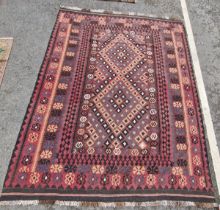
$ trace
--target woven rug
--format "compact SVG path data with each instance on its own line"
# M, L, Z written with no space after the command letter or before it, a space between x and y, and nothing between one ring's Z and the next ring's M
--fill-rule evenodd
M161 19L153 19L135 16L91 12L87 10L76 11L61 9L58 15L32 97L30 101L12 157L5 181L1 201L17 200L17 203L52 202L69 205L120 206L146 206L159 205L213 207L217 205L216 202L213 172L210 169L200 107L184 27L181 22Z
M13 39L11 38L0 38L0 85L1 85L3 78L5 70L9 56L11 49L13 41Z

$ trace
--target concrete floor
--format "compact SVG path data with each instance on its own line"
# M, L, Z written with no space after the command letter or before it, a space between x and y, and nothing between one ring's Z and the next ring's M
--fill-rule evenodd
M112 10L125 12L130 11L138 12L161 17L168 16L183 19L181 7L179 0L140 0L135 4L131 4L111 2L106 2L95 0L53 0L49 1L41 0L16 0L10 1L4 0L0 0L0 37L10 36L14 37L14 44L0 91L0 150L1 154L0 165L0 190L2 186L7 168L28 103L32 93L37 76L48 42L49 38L60 4L84 8ZM190 18L192 25L199 57L206 89L219 148L220 148L220 99L219 95L220 91L220 39L220 0L187 0ZM50 210L55 209L81 209L81 208L50 206L41 205L39 206L14 207L4 206L0 209L46 209ZM122 209L145 209L147 208L119 208ZM148 208L151 209L165 209L163 208ZM194 208L184 208L187 209L196 209ZM95 208L100 210L103 208Z

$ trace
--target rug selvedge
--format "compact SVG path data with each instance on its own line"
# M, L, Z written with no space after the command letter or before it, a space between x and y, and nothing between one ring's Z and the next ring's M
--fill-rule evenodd
M191 69L185 35L182 23L175 21L156 20L144 18L126 17L107 14L101 15L81 11L75 12L61 10L58 16L37 84L14 151L4 186L2 199L15 198L63 199L81 201L134 201L141 202L159 200L196 201L215 202L214 192L209 170L204 135L198 102Z

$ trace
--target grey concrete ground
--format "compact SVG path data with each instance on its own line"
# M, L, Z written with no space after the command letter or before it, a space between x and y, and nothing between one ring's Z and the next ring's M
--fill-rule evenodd
M188 6L189 12L194 34L198 53L202 70L203 77L205 85L212 116L215 132L218 142L218 146L220 149L220 0L188 0Z
M49 38L60 4L85 8L112 10L120 11L124 12L131 11L144 13L148 15L151 14L161 17L166 16L183 19L181 7L179 0L140 0L135 4L131 4L110 2L106 2L95 0L41 0L16 0L10 1L4 0L0 0L0 37L10 36L14 37L14 42L3 83L0 89L0 190L2 186L7 168L28 103L31 96L40 66L43 59ZM220 108L220 99L219 95L220 91L220 39L220 0L187 0L187 3L195 37L198 52L207 93L219 147L220 147ZM51 206L40 205L42 206L16 207L5 206L0 209L46 209L50 210L55 209L81 209L78 208ZM122 209L136 209L140 210L145 208L119 208ZM188 210L194 208L184 208ZM160 209L158 208L148 208L151 209Z

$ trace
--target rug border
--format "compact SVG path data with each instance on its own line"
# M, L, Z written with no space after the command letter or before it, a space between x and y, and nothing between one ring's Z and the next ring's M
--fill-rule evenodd
M45 50L42 62L37 73L36 81L35 82L33 86L32 94L31 95L28 103L26 109L24 116L21 122L21 126L17 136L17 138L14 145L6 172L2 188L0 192L0 206L1 204L1 199L3 195L4 184L7 179L7 176L13 163L13 159L14 159L13 155L17 149L17 145L19 142L19 138L22 132L25 128L26 120L27 120L27 116L30 111L33 104L33 99L38 95L40 90L38 86L41 86L42 84L41 78L46 76L43 73L45 69L44 69L48 64L48 58L51 53L51 49L52 41L55 31L56 28L58 24L57 23L57 19L59 18L60 14L60 10L59 10L55 18L55 21L53 25L52 30L49 37L48 43Z
M190 206L203 207L204 204L206 208L211 208L220 206L217 202L207 203L203 203L188 201L163 200L143 202L95 202L73 201L68 201L56 200L54 201L49 201L47 202L53 202L53 204L71 206L90 206L99 207L97 206L104 207L115 207L143 206L143 207L150 206L170 206L177 207L181 206L183 207ZM146 15L142 13L138 13L132 12L126 13L114 11L110 12L103 10L85 9L87 10L76 7L70 7L60 6L60 8L57 17L57 19L61 10L69 11L67 10L78 12L76 11L84 12L101 13L115 15L123 15L132 16L143 17L147 17L148 19L177 22L185 26L181 20L176 20L166 17L158 17L150 15ZM41 204L48 201L47 200L11 200L5 201L0 201L0 206L5 205L36 205ZM195 73L195 65L190 53L191 60L190 61L193 68L193 72L195 75L196 80L195 81L197 89L200 95L205 96L200 93L199 85L202 86L201 81L202 78L200 78L200 82L198 85L197 77ZM205 123L208 119L204 120L206 116L204 112L208 111L211 118L209 107L203 110L203 106L207 106L208 102L204 105L200 100L200 104L202 108L203 119ZM191 47L189 41L189 37L187 29L186 32L186 36L189 47L187 48L191 51ZM35 89L37 85L39 78L43 72L40 70L34 89ZM56 24L56 20L55 23L49 40L51 40L52 35ZM49 42L45 55L46 56L48 49L51 43ZM40 69L42 70L42 66L46 63L43 62ZM210 144L209 138L207 137L208 140L206 142ZM204 89L204 84L202 79L203 87ZM32 95L31 97L30 103L32 100ZM211 123L213 127L212 121L208 123ZM213 159L211 163L214 163ZM207 100L206 92L205 95ZM28 105L27 112L29 108ZM205 128L207 126L204 124ZM10 168L10 163L9 166ZM210 168L210 163L209 166Z

